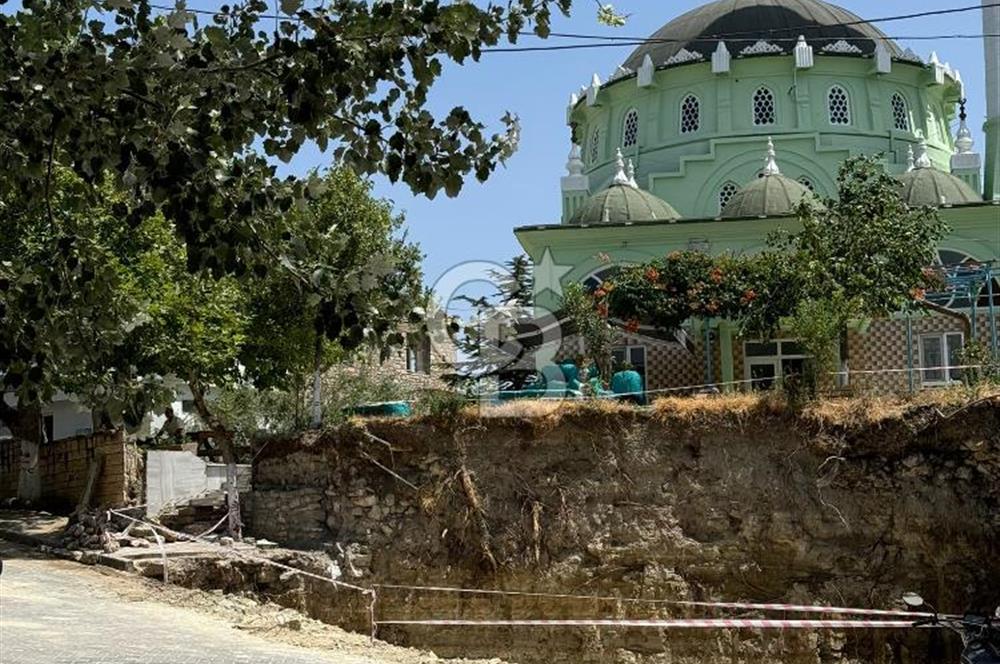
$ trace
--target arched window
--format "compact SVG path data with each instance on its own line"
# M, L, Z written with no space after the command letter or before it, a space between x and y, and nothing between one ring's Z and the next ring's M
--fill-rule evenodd
M909 132L911 129L908 105L904 97L898 93L894 93L891 99L891 107L894 129Z
M811 192L815 193L815 185L809 177L803 175L799 177L797 181L805 187Z
M941 269L943 278L946 270L950 271L957 277L962 276L962 267L966 266L976 269L983 263L965 252L942 248L938 250L937 259L934 264ZM973 305L969 291L962 289L946 288L939 292L929 291L926 296L929 301L956 309L969 308ZM990 293L992 293L994 306L1000 305L1000 279L994 277L990 286L980 282L979 296L977 300L977 306L986 307L990 305Z
M774 94L766 87L761 86L754 94L753 99L753 124L756 126L763 126L774 125L776 122L775 99Z
M620 272L621 266L613 265L596 270L582 280L582 283L589 292L593 292L602 284L612 278Z
M719 210L721 212L729 202L739 189L738 185L733 182L726 182L720 189L718 196Z
M681 105L680 132L683 134L697 132L700 127L700 101L695 95L687 95L683 100Z
M829 122L833 125L849 125L851 122L850 105L849 97L846 91L841 87L836 85L831 87L828 93L828 104Z
M595 164L598 160L599 156L600 140L600 128L595 128L592 134L589 155L589 160L591 164Z
M622 138L622 147L627 148L635 146L638 142L639 128L639 115L637 109L630 109L626 114L623 121Z

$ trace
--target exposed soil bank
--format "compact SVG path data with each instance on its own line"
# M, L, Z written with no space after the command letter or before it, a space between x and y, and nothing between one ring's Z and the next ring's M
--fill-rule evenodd
M354 582L512 589L643 598L816 603L889 609L904 590L915 590L943 611L995 607L1000 597L1000 403L978 403L947 419L931 406L881 415L858 403L794 414L765 400L734 400L729 404L664 405L650 414L615 408L566 408L538 417L467 417L457 423L369 421L366 429L392 449L355 426L300 439L271 441L254 463L254 531L258 536L326 549L342 572ZM500 657L519 662L746 662L805 664L856 662L958 662L950 637L918 631L836 632L671 631L582 628L418 627L381 628L380 637L396 643L430 648L445 656ZM377 608L379 619L489 618L602 618L704 615L660 606L611 601L468 595L384 589ZM325 621L367 631L366 602L322 583L288 579L260 586L269 595Z

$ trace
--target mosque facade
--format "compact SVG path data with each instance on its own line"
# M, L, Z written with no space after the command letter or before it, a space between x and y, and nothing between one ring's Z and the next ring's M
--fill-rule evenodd
M760 251L774 230L795 228L794 207L803 199L835 197L837 172L847 157L880 154L886 172L900 180L900 192L909 206L935 206L951 230L938 249L941 264L982 266L987 273L976 292L945 303L975 320L970 331L952 317L932 314L856 322L841 350L842 387L898 391L948 384L961 374L949 369L970 333L996 352L1000 306L1000 152L1000 37L1000 9L983 0L987 100L985 153L977 152L969 130L964 96L968 82L936 52L925 58L901 46L853 13L819 0L719 0L690 11L659 28L604 81L598 75L571 95L565 116L572 135L566 175L561 179L562 217L559 223L518 227L514 234L536 265L559 265L557 284L575 281L596 286L620 265L636 263L680 249L713 253ZM743 339L731 321L691 320L680 341L622 333L615 356L638 366L650 391L705 384L772 386L803 363L802 351L794 339ZM536 279L535 304L541 312L558 310L560 287ZM557 355L566 356L581 350L578 340L562 340Z

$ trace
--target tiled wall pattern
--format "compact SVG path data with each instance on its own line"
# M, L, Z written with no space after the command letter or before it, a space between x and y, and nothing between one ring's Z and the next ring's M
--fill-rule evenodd
M850 330L848 334L849 367L851 371L849 390L857 392L908 392L906 319L873 320L864 331ZM617 345L646 347L647 390L658 390L687 386L698 386L705 383L704 338L700 335L692 335L693 349L689 350L677 344L638 335L622 334ZM912 315L913 353L914 366L919 368L919 337L923 334L964 331L962 323L954 318L933 313L917 313ZM743 344L744 340L734 335L732 346L735 381L745 379ZM555 359L574 359L583 353L583 343L577 336L565 339ZM721 353L717 330L713 330L712 345L712 381L721 382ZM976 332L979 340L989 344L991 336L990 318L987 312L980 312L977 317ZM915 371L915 388L920 389L920 373ZM826 388L834 389L834 378L830 377ZM1000 310L995 323L1000 330ZM860 373L866 371L886 371L872 374Z
M882 370L887 372L872 374L851 374L851 388L856 391L904 392L909 390L909 378L907 370L908 361L906 323L905 319L875 320L864 333L852 330L848 334L849 363L852 371L865 371ZM955 332L964 332L963 325L958 319L938 314L917 314L912 317L913 353L913 365L919 367L919 338L921 334ZM979 340L989 344L991 333L989 315L981 312L976 319L976 333ZM914 377L915 388L920 389L920 377L918 372ZM996 322L1000 328L1000 315Z

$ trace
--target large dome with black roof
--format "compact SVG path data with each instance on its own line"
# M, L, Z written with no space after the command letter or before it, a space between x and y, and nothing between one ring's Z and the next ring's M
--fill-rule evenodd
M872 55L878 42L883 42L893 57L902 57L903 51L879 29L848 10L820 0L717 0L690 11L668 22L648 38L648 42L637 48L624 63L625 68L638 69L647 53L657 67L683 50L710 57L721 39L732 53L739 52L761 40L773 43L795 44L799 36L804 36L807 42L820 49L843 41L858 48L856 55Z

